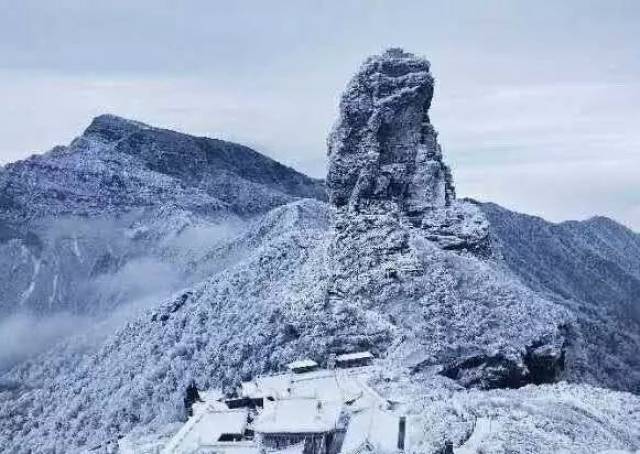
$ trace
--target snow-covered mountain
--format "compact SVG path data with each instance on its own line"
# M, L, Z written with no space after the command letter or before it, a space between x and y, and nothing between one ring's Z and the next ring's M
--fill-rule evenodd
M0 174L0 267L8 271L0 282L0 318L24 311L39 314L64 311L76 314L94 314L110 310L125 301L162 290L185 286L209 274L219 266L199 260L208 248L242 228L250 219L275 207L306 197L326 199L322 182L311 179L244 146L160 129L110 115L96 117L85 132L68 146L6 166ZM140 283L138 277L144 274L163 275L147 286Z
M434 84L428 61L397 49L369 58L350 82L341 101L339 119L329 138L328 204L321 184L277 165L268 178L252 164L243 168L245 148L234 148L224 162L237 162L234 172L243 192L217 182L217 170L203 172L203 153L175 151L216 142L163 131L111 117L99 118L77 143L78 154L61 149L37 160L82 159L79 150L100 155L99 164L135 160L137 170L153 172L153 179L113 170L123 186L142 193L103 197L104 208L95 210L84 201L98 186L81 186L67 202L49 200L50 194L32 197L42 206L23 216L31 222L45 211L101 219L125 219L141 207L151 213L131 223L132 237L165 230L177 211L217 225L232 220L243 227L231 229L178 262L195 270L179 291L110 331L97 325L41 355L16 365L3 376L0 391L0 449L4 452L75 452L101 445L132 432L159 431L184 417L183 391L192 380L201 388L220 387L230 391L240 380L279 369L289 361L308 356L323 365L330 354L369 349L379 357L371 385L398 404L411 418L410 438L422 453L440 452L445 439L460 444L483 427L476 422L489 417L498 422L492 431L471 439L488 453L558 452L585 453L607 449L640 450L640 406L636 352L640 346L637 319L627 319L638 310L638 235L606 219L554 225L491 205L456 199L453 180L428 115ZM11 188L6 222L18 223L15 207L29 199ZM253 204L243 195L257 184L270 195ZM2 176L7 188L8 173L30 182L29 170L9 167ZM152 246L166 253L167 238L177 236L158 235ZM250 153L252 162L272 162Z
M495 249L509 268L530 288L552 300L572 313L576 320L567 327L566 338L570 346L566 360L568 365L566 377L640 394L640 271L640 235L607 218L599 217L580 222L573 221L553 224L538 218L508 211L494 204L482 204L482 209L489 219Z

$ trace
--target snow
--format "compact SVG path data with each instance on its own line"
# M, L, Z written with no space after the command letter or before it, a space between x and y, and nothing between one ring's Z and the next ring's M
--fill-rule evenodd
M450 440L457 452L474 452L526 454L533 453L561 452L567 454L597 453L609 449L619 449L633 452L640 449L640 400L637 396L584 385L562 383L538 386L530 385L519 389L483 391L477 390L462 390L435 376L409 376L399 371L391 372L387 367L373 383L383 396L402 394L409 397L396 411L407 415L407 452L436 452L444 447L445 441Z
M325 401L352 402L364 396L377 395L363 382L362 378L368 376L368 371L364 368L357 371L345 369L328 370L323 369L301 374L284 374L260 376L249 382L242 382L241 387L241 393L243 397L256 398L268 397L281 398L313 398Z
M355 360L364 359L373 359L374 357L370 352L366 351L364 352L356 352L347 354L339 355L335 358L337 363L343 362L347 362Z
M289 399L278 399L272 402L266 400L264 409L253 423L254 430L258 433L274 434L281 433L323 433L335 430L338 424L342 406L342 402L325 402L315 399L291 398Z
M254 216L263 214L273 208L305 197L326 198L322 183L301 174L241 145L159 129L111 115L97 117L82 135L68 145L3 167L0 178L0 232L11 231L12 242L0 241L0 269L16 269L16 274L0 284L0 318L18 309L41 315L59 312L74 312L104 318L114 308L127 302L128 296L119 297L115 289L108 295L95 288L94 279L114 272L131 261L147 258L179 269L182 286L190 286L229 263L218 259L211 237L224 236L222 230L236 231L244 228ZM43 259L38 282L29 281L11 242L23 247L26 258L30 254ZM59 297L49 306L51 293L41 282L51 283L54 273L60 274ZM189 226L179 226L174 220L188 218ZM60 232L62 222L67 224L65 234ZM94 227L107 235L92 234ZM148 295L158 301L158 295ZM225 259L233 260L230 253Z
M305 360L300 360L292 362L287 365L287 368L292 371L308 369L316 368L318 365L315 361L307 359L303 359Z
M304 443L297 443L299 444L292 445L277 451L266 451L268 452L280 454L303 454L304 450Z
M354 454L360 452L361 447L369 445L376 454L394 453L398 453L399 417L394 414L375 407L370 407L362 410L358 411L351 415L343 444L341 450L341 454Z
M59 344L32 360L21 363L3 375L0 390L0 452L77 452L140 431L158 431L184 418L183 391L189 383L230 393L253 377L285 369L287 363L303 357L327 358L331 355L367 349L378 357L368 377L343 372L290 374L255 379L240 388L249 396L276 396L278 405L265 404L265 428L328 427L335 419L334 409L348 402L355 416L371 408L382 411L387 404L408 418L407 453L422 453L440 450L446 440L496 453L636 451L640 448L640 400L638 390L637 352L640 343L634 309L638 292L639 237L602 221L555 226L503 212L454 198L452 181L430 125L423 125L426 94L412 112L377 111L394 120L388 143L432 162L411 176L411 162L398 182L412 187L409 201L387 178L397 163L368 174L369 163L355 163L363 173L343 188L334 186L350 175L350 162L340 162L329 184L337 197L365 203L363 207L335 206L301 196L323 197L324 186L237 145L191 137L103 117L88 134L74 141L63 153L45 155L7 166L0 177L3 199L12 203L1 215L18 232L0 246L2 270L15 270L16 279L3 280L1 303L19 301L24 288L30 289L25 310L46 305L32 273L59 274L57 303L84 310L109 310L138 294L152 301L102 337L83 335ZM182 232L217 226L232 219L235 234L197 247L180 248ZM73 231L82 228L84 267L78 267L73 244L60 246L57 222L67 215ZM126 274L152 258L178 273L173 288L171 274L148 273ZM363 413L353 440L381 435L390 444L390 433L362 430L378 420ZM345 95L344 116L359 111L359 86L355 82ZM401 96L390 97L377 90L383 102L392 104L409 95L401 78L390 78ZM425 150L407 148L416 137L428 140L432 157L422 156ZM32 255L41 246L42 268L22 258L20 248ZM195 411L207 432L217 426L197 404ZM412 219L405 203L421 210L432 201L437 205ZM331 147L342 147L346 136L339 132L331 137ZM92 292L97 281L114 292ZM182 434L200 433L195 420ZM363 141L360 152L382 143ZM433 176L433 188L418 187ZM75 285L86 293L71 293ZM401 128L410 119L411 131ZM117 141L104 141L112 133Z
M52 308L57 295L58 281L59 275L55 274L53 278L51 294L50 295L48 301L49 308Z
M251 398L276 397L283 397L289 395L293 376L288 374L284 375L264 376L256 377L252 382L243 382L241 385L241 392L243 396Z
M0 411L14 415L0 421L15 421L18 414L26 415L21 425L29 428L28 435L15 435L6 451L16 444L60 444L60 451L73 452L75 446L112 437L138 427L160 427L181 417L182 391L193 378L201 388L222 386L231 389L255 375L284 368L287 363L314 352L314 357L328 357L332 346L350 344L348 351L364 341L389 358L389 372L407 367L404 358L417 351L437 365L437 355L464 344L486 346L488 352L503 349L516 352L544 330L545 323L556 324L555 311L544 311L545 300L525 288L506 271L474 257L460 257L415 239L415 255L428 275L408 278L402 281L385 280L384 274L348 272L345 282L350 304L324 307L328 275L338 268L330 251L332 210L320 202L302 201L272 211L234 241L230 250L245 249L249 252L229 268L191 289L186 297L152 310L126 325L102 343L97 351L79 355L72 348L58 345L56 354L14 370L9 377L19 382L40 383L37 388L20 390L20 400L9 399ZM622 400L609 391L606 396L594 398L598 402L617 401L624 410L605 431L621 448L632 446L630 438L621 436L616 428L626 425L638 407L638 398L627 394ZM266 390L286 398L292 387L298 395L313 396L303 384L281 377L264 379L262 387L246 386L259 394ZM362 243L356 236L350 250L375 256L370 244L382 244L389 235L383 230L374 233L365 231ZM415 411L418 417L447 421L450 396L442 396L440 402ZM425 424L425 432L416 431L411 445L418 450L439 434L441 423ZM400 387L392 396L410 404L422 391ZM64 429L70 436L59 442L53 436L55 424L78 424L77 429ZM319 397L332 393L329 378L324 378ZM455 423L471 431L472 417ZM483 401L481 392L475 399L463 398L477 406ZM86 431L84 421L95 421L96 427ZM540 432L530 436L535 440L546 439ZM462 443L467 433L462 433L455 441ZM40 418L26 416L41 411ZM298 378L313 377L314 371ZM544 408L555 408L551 401ZM552 436L559 436L559 425ZM518 426L515 433L524 434Z
M21 295L20 299L19 306L23 306L27 301L33 293L35 289L37 280L40 272L42 261L35 256L31 255L32 264L32 274L30 282L28 286Z
M492 427L492 422L490 418L478 418L475 423L472 435L463 445L454 450L455 454L475 454L480 450L482 441L489 435L491 434L492 430L499 430L499 427Z
M220 444L219 439L222 434L234 434L239 435L243 434L247 426L248 420L248 413L246 409L223 410L223 411L209 409L206 411L200 411L192 417L186 423L171 440L163 450L163 454L186 454L199 447ZM225 442L221 445L227 445Z
M73 243L73 250L75 255L78 259L80 263L83 263L83 258L81 253L77 236L74 236Z

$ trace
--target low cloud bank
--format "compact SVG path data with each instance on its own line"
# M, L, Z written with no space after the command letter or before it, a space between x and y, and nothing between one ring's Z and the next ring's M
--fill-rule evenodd
M224 250L223 246L237 236L247 225L233 219L224 223L188 225L177 234L163 232L157 242L140 244L126 236L128 226L134 222L130 219L118 222L100 219L85 220L71 217L57 221L45 230L46 244L63 244L62 252L73 258L74 253L87 266L91 266L104 255L111 261L100 274L88 278L73 274L73 265L66 266L70 273L60 279L71 279L76 288L65 295L59 307L72 308L78 313L63 312L35 315L32 311L14 314L0 320L0 373L21 362L54 347L56 343L67 339L74 346L91 348L123 324L168 299L177 292L232 264L242 256L241 252ZM221 246L223 250L222 255L207 256ZM150 251L144 251L143 245L149 245Z
M0 322L0 372L25 359L49 347L62 338L86 328L90 322L90 318L65 313L61 313L40 318L32 315L22 314L14 315Z

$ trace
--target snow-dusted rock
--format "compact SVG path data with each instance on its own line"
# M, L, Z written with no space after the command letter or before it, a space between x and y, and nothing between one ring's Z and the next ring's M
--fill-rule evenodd
M640 235L609 219L598 217L579 222L573 221L554 224L537 217L512 212L493 204L482 204L481 208L490 221L493 247L509 268L529 287L562 305L576 317L576 324L570 327L566 334L572 346L566 359L569 376L573 380L606 386L616 389L640 393L640 299Z
M434 88L434 82L428 61L398 49L390 49L383 54L368 58L348 85L340 103L340 117L328 140L330 162L327 181L331 201L337 206L350 205L352 209L365 212L386 206L386 202L393 202L408 214L421 213L424 209L449 205L455 196L449 168L442 162L442 153L428 115Z
M640 450L640 398L636 395L580 384L559 383L535 386L531 385L516 389L498 389L489 391L463 390L435 377L424 375L409 375L384 363L380 368L379 376L374 378L371 385L385 396L397 402L397 410L407 414L408 425L407 442L409 452L438 454L444 452L445 443L450 442L456 454L486 453L491 454L524 453L543 454L552 453L583 454L617 452L633 454Z
M444 373L471 387L516 386L537 379L536 365L553 371L539 381L554 381L562 368L562 356L539 356L536 361L527 362L528 352L542 346L553 345L561 350L563 345L563 327L571 317L554 304L530 292L492 261L489 239L489 224L480 209L470 201L456 200L450 171L445 164L428 112L433 93L433 81L427 61L398 49L390 49L381 55L368 58L348 86L340 104L340 117L329 138L329 167L327 179L330 200L337 208L335 230L330 249L331 272L328 301L335 306L355 306L392 315L395 326L401 325L403 340L393 347L411 357L420 351L423 358L420 367L441 363ZM487 323L483 307L491 307L493 323ZM455 313L455 321L449 319Z
M488 229L483 214L472 205L456 200L451 169L444 163L442 149L428 115L434 91L434 80L430 72L430 63L425 59L398 49L390 49L382 54L367 59L348 85L341 99L339 118L328 138L329 166L327 180L330 201L342 211L370 215L396 212L409 223L425 230L430 239L445 248L486 250Z

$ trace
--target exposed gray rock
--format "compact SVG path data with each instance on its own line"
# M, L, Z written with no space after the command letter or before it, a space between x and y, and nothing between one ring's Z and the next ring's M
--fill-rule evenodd
M327 295L328 307L350 307L366 311L379 311L389 316L401 335L392 347L405 366L414 367L413 358L419 355L421 367L440 365L451 372L445 374L465 386L486 388L508 386L516 387L536 381L539 369L547 381L557 381L563 367L555 357L540 356L531 370L527 361L527 352L534 346L557 346L561 353L564 343L562 327L571 317L556 306L524 289L506 272L495 265L489 241L489 223L475 203L456 199L450 172L444 161L427 113L433 94L433 81L427 61L397 49L392 49L381 55L369 58L349 84L342 99L339 120L328 140L330 163L327 180L331 202L337 207L334 230L329 249L330 274ZM492 322L487 323L487 310L492 313ZM454 313L456 327L448 326ZM377 345L378 351L390 347Z
M327 183L331 201L338 207L348 205L358 211L366 211L391 201L397 203L406 214L422 213L425 209L449 205L455 197L451 174L442 159L442 152L437 140L437 135L429 120L428 111L433 96L434 82L428 61L398 49L390 49L381 55L368 58L348 85L340 102L340 116L328 140L330 162Z
M348 85L341 99L339 118L328 139L329 168L327 178L330 201L343 210L370 215L396 211L408 223L426 230L431 240L448 249L479 249L486 246L487 224L482 214L474 207L455 200L455 191L450 169L444 162L436 131L430 122L428 113L434 92L434 82L428 61L399 49L390 49L382 54L367 59Z

